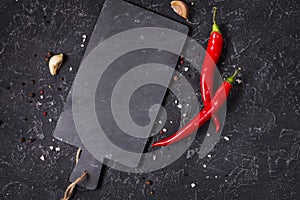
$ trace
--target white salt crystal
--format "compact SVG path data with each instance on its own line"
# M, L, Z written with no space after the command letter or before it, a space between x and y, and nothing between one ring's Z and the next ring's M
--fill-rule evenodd
M228 141L231 139L227 136L224 136L224 138L227 142Z
M43 154L40 158L42 161L45 161L45 158Z

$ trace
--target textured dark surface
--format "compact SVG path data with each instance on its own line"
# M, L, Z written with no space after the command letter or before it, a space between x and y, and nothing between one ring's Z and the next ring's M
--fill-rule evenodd
M299 53L299 5L298 1L243 1L199 1L190 6L190 20L196 24L190 24L190 35L205 46L210 32L212 6L217 5L219 9L217 19L225 38L223 55L218 66L224 76L232 71L232 65L237 65L243 68L241 85L236 86L229 99L226 123L221 136L228 136L229 140L221 139L207 158L201 159L196 154L200 146L201 129L189 151L176 162L162 170L145 174L128 174L107 168L103 169L103 177L98 190L89 191L78 188L73 199L299 199L299 167L300 141L299 114L300 110L299 93L300 68ZM81 46L84 33L89 38L101 8L103 1L1 1L0 6L0 70L1 74L0 85L1 136L0 157L0 199L60 199L68 183L68 178L74 166L75 148L53 139L52 133L84 52L85 48ZM57 78L50 76L47 65L43 59L48 51L63 52L68 56ZM169 7L169 1L143 0L134 3L179 21L183 22ZM176 116L179 112L174 105L174 97L171 95L166 98L166 109L173 114L169 117L175 123L166 125L170 134L178 128ZM198 74L178 68L194 85L198 89ZM36 139L31 143L19 143L19 137ZM51 145L60 147L60 151L49 151ZM149 186L144 184L146 179L152 180L153 184ZM45 90L44 98L40 99L39 90ZM29 98L30 92L35 92L37 97ZM44 111L48 112L47 117L43 116ZM39 159L44 154L45 161ZM191 183L196 183L195 187L191 188ZM47 120L53 119L52 124ZM35 79L35 84L30 83Z

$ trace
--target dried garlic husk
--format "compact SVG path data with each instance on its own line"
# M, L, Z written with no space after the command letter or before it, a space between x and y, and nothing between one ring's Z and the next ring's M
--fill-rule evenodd
M61 65L63 61L63 54L57 54L59 55L55 55L50 58L49 63L49 67L51 75L55 76L57 73L57 72L61 66Z
M188 21L188 11L189 13L188 6L182 1L173 1L169 4L171 4L171 7L174 11L175 12L179 15L184 18Z

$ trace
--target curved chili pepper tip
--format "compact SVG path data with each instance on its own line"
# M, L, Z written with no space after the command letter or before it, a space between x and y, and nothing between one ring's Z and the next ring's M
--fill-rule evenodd
M220 129L220 123L216 115L212 115L212 117L211 117L214 123L215 127L216 133L218 133Z
M235 70L234 74L226 79L226 81L230 83L231 84L235 83L234 82L234 80L239 71L241 71L241 68L237 68L239 69Z

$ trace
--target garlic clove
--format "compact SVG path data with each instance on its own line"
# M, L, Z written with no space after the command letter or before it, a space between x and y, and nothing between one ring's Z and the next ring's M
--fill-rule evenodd
M49 63L49 68L51 75L55 76L57 73L59 69L60 68L63 61L63 54L57 54L59 55L55 55L50 58Z
M179 15L184 18L188 21L188 11L189 13L188 6L182 1L173 1L169 4L171 4L171 7L175 13L176 12Z

